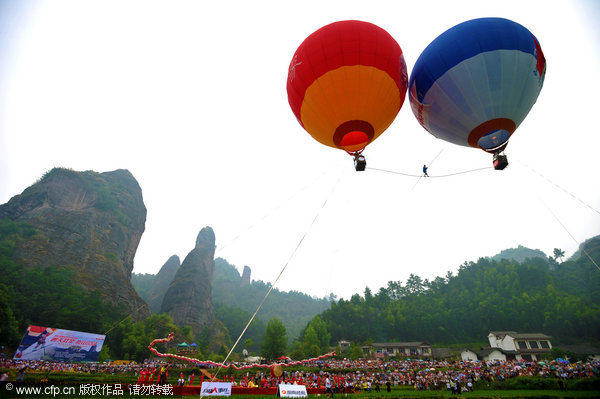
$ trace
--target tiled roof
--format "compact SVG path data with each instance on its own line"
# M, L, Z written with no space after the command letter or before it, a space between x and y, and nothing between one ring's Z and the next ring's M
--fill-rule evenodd
M551 349L547 348L539 348L535 349L523 348L525 349L520 349L519 348L518 353L523 354L536 354L547 353L551 351Z
M516 354L517 352L518 351L510 350L503 350L502 348L492 347L485 347L475 353L480 357L488 355L493 351L496 350L504 354Z
M418 342L400 342L374 343L370 346L377 347L391 347L389 348L398 347L430 347L431 345L425 342L420 341Z
M508 334L512 337L516 339L543 339L547 340L551 338L551 337L545 334L541 333L516 333L512 334Z
M432 348L432 356L435 358L446 358L459 355L455 351L449 348Z

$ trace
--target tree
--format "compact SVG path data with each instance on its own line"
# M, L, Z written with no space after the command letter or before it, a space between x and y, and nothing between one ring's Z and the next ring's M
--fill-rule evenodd
M319 337L318 337L317 333L311 323L305 330L304 338L304 342L303 346L305 355L309 357L315 357L320 355Z
M402 282L400 281L388 281L388 286L386 290L388 295L391 299L397 300L406 295L406 291L404 287L402 286Z
M9 295L9 289L4 284L0 284L0 320L3 320L0 324L0 344L8 346L16 345L19 341L19 332L17 319L16 319L10 306Z
M406 287L409 293L419 295L423 294L425 290L423 281L421 277L417 275L411 274L410 274L409 278L406 283Z
M564 251L558 248L554 248L553 252L554 260L556 260L560 258L562 263L562 258L564 257L565 253Z
M331 336L328 332L326 323L317 314L310 323L309 327L313 329L317 340L316 342L310 342L310 344L316 344L320 350L324 353L329 351L329 347ZM308 341L306 337L304 341ZM308 333L308 327L307 330Z
M330 303L334 303L337 302L338 298L336 294L332 293L330 293L327 299Z
M350 349L350 357L352 360L356 360L362 358L363 356L363 352L360 346L361 345L353 344L352 345Z
M185 326L181 328L181 333L183 341L188 342L195 342L195 337L193 333L193 330L191 326Z
M109 359L110 354L109 356L110 351L108 345L106 344L105 343L102 347L98 357L98 362L102 363Z
M305 352L305 344L299 340L295 340L292 345L290 349L289 355L291 358L296 360L301 359L308 357Z
M276 318L272 318L267 324L265 334L265 339L261 349L262 356L268 359L275 359L285 354L287 345L287 335L286 328L280 320Z

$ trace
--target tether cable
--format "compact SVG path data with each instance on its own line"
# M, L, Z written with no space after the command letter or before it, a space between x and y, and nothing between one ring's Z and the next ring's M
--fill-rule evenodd
M292 253L282 268L254 313L237 339L222 363L225 364L235 349L237 345L252 322L281 277L299 249L305 239L317 220L321 212L325 207L328 201L342 177L340 177L323 203L317 212L311 223L306 230L297 244ZM213 376L216 379L222 367L221 365Z
M596 266L599 271L600 267L588 253L581 245L581 244L570 232L567 228L561 221L558 217L542 199L538 197L541 202L543 203L546 208L552 215L555 219L562 227L567 233L581 249L582 251L592 263Z
M535 195L538 199L558 223L573 240L578 246L581 250L597 269L600 270L600 267L594 260L581 244L573 235L562 221L558 217L556 214L539 195ZM573 198L594 211L600 214L598 211L574 195L538 172L524 163L517 160L520 164L525 166L533 172L545 180L569 195Z
M310 182L284 200L274 207L268 211L261 217L254 222L249 225L241 232L235 236L223 245L218 248L215 254L216 255L220 253L223 250L242 236L265 220L272 214L278 210L283 207L283 205L289 202L295 198L301 193L306 190L313 185L330 171L325 171Z
M599 211L567 190L551 180L537 171L526 164L518 160L517 159L518 162L526 167L531 171L548 182L564 192L582 204L598 214L600 214L600 211Z

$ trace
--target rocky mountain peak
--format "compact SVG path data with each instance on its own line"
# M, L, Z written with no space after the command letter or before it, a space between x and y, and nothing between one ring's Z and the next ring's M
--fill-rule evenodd
M22 193L10 199L8 203L0 205L0 218L6 218L16 222L28 222L37 232L32 238L19 244L13 256L15 262L26 267L42 268L49 267L66 267L75 270L75 280L87 290L99 290L103 298L112 303L122 305L138 320L150 315L148 307L135 291L130 281L135 253L145 228L146 211L140 186L129 171L123 170L101 173L91 171L79 172L62 168L54 168Z
M212 326L214 322L214 311L212 301L212 284L214 269L215 235L211 227L205 227L200 232L197 237L195 246L185 258L170 285L164 297L161 308L161 312L170 314L177 325L184 326L191 326L195 334L199 334L204 329Z
M198 235L196 239L195 248L205 250L213 250L214 252L215 246L215 236L214 232L212 228L207 226L202 228Z
M240 285L242 286L247 285L249 285L251 281L251 269L248 265L244 266L243 272Z
M181 265L180 258L176 255L172 255L161 268L154 279L152 286L147 298L150 309L154 314L160 312L163 299L169 286Z

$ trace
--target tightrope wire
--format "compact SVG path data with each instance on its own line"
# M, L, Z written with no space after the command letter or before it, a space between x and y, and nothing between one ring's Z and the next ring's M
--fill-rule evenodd
M477 171L489 169L494 169L490 166L488 167L482 167L474 169L463 171L442 175L429 175L430 178L443 178L463 174L469 173ZM401 175L409 177L423 178L423 175L417 175L394 171L383 169L367 167L367 169L384 172Z

